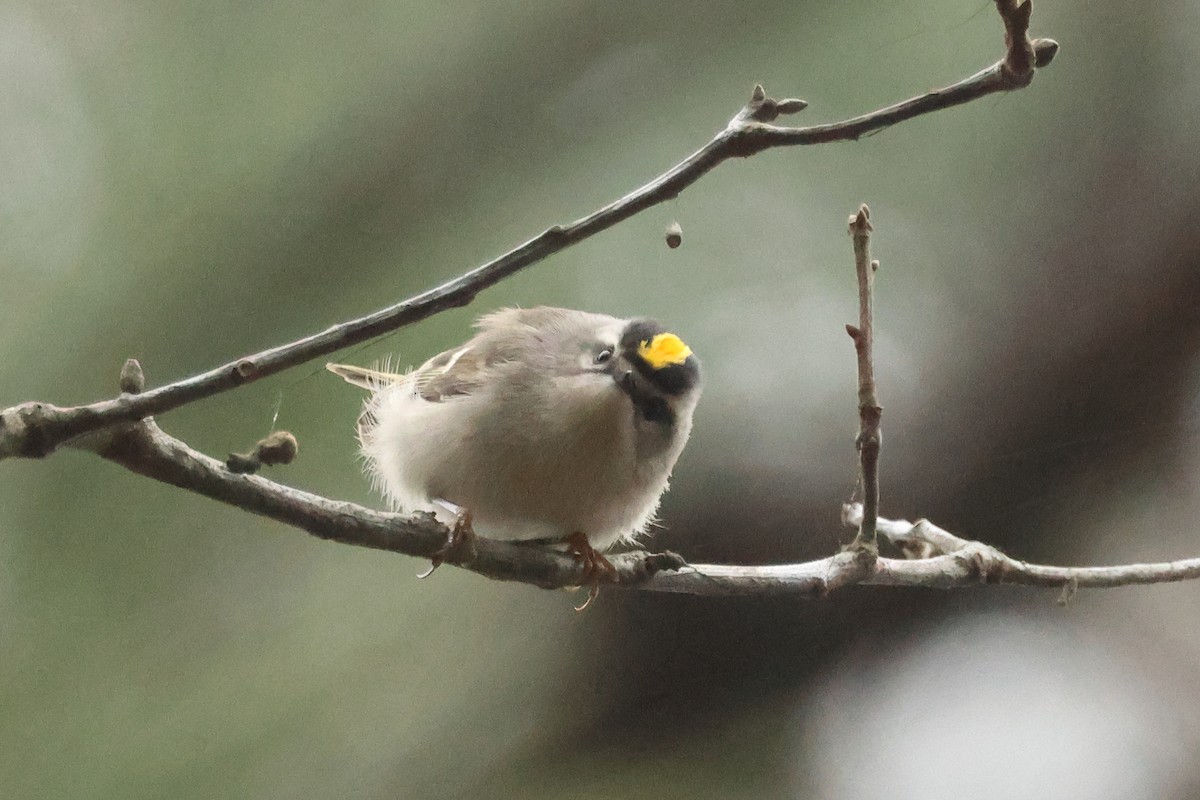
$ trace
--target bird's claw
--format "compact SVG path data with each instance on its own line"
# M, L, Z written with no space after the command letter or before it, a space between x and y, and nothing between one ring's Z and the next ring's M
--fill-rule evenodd
M472 527L472 516L469 510L460 509L456 512L454 522L451 526L446 542L431 557L431 565L427 570L417 575L418 579L426 579L444 563L448 561L452 563L462 563L471 561L475 556L475 534Z
M617 570L608 559L590 545L585 534L578 532L572 534L565 540L571 554L582 563L581 585L588 585L588 597L581 605L576 607L576 611L584 611L599 596L599 586L602 581L614 582L617 577Z

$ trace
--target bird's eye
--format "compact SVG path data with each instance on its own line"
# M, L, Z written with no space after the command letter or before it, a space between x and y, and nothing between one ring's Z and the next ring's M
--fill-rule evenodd
M613 348L605 348L596 355L594 359L594 363L599 365L604 364L611 360L614 354Z

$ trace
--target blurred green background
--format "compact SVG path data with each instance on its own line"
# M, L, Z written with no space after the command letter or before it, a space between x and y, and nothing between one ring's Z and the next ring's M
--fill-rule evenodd
M452 568L418 583L416 560L329 544L67 450L43 461L0 463L0 795L16 798L566 797L819 798L1193 797L1200 788L1200 588L1184 585L1084 593L1063 610L1050 592L1002 588L953 593L858 589L819 604L789 598L705 599L607 591L585 615L572 612L573 595L494 583ZM502 304L556 304L667 320L704 359L708 385L653 543L698 560L758 563L824 556L845 540L837 511L854 489L854 359L842 326L857 314L846 216L865 200L876 222L878 369L884 414L883 513L923 517L1031 560L1102 563L1199 555L1200 214L1200 6L1183 0L1141 5L1102 0L1085 4L1039 3L1032 28L1063 43L1058 59L1028 89L902 124L857 143L775 151L723 165L681 196L522 273L459 309L340 357L415 363L463 339L474 316ZM1001 23L985 0L686 3L97 0L0 0L0 401L84 402L113 395L122 360L137 356L155 385L372 310L435 284L633 189L705 142L762 82L773 95L808 99L803 123L840 119L962 78L1002 55ZM359 469L352 432L360 397L313 365L163 416L163 427L216 457L248 446L277 422L301 441L299 461L271 476L325 495L378 505ZM677 219L684 246L668 251L662 231Z

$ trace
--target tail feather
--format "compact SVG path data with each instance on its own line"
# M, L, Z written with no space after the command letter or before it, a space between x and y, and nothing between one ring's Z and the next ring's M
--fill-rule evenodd
M327 363L326 368L331 372L341 377L349 383L373 391L405 379L406 375L349 365Z

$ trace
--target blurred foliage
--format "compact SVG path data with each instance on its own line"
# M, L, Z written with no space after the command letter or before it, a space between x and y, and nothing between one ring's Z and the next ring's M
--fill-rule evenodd
M303 334L426 288L636 187L699 145L743 104L753 84L810 101L805 123L846 117L961 78L1001 56L1001 29L989 2L485 3L0 0L0 401L84 402L113 394L123 359L140 357L152 386ZM1059 59L1026 90L903 124L857 143L772 152L721 167L683 195L488 290L475 304L345 354L344 360L417 362L462 338L472 317L496 305L547 303L669 319L704 359L708 386L656 540L698 560L775 561L824 553L838 544L837 505L853 491L853 358L841 324L856 314L846 214L867 200L877 221L879 370L885 415L884 513L931 517L1034 558L1111 560L1195 555L1187 524L1195 500L1196 290L1200 13L1194 3L1099 3L1038 5L1033 30L1063 42ZM9 797L380 797L873 796L843 771L857 718L883 691L916 692L925 637L963 618L964 643L1009 617L1055 614L1047 599L987 590L973 597L861 592L825 604L604 594L594 610L575 616L569 595L491 583L451 569L418 584L413 561L334 545L119 471L92 457L66 452L41 462L0 463L0 787ZM1089 739L1093 760L1116 772L1160 737L1196 747L1195 685L1194 589L1165 586L1108 596L1086 612L1014 637L1041 652L1082 636L1091 691L1121 696L1114 715L1154 707L1129 736ZM272 475L319 493L373 504L351 438L359 397L313 365L163 417L164 427L212 455L245 449L277 423L301 440L298 462ZM941 634L929 646L977 679L957 690L1003 708L1005 654L1055 670L1014 645L982 661ZM1088 789L1090 797L1187 796L1199 779L1186 759L1165 759L1152 779ZM983 796L927 782L934 759L886 796ZM1130 680L1126 657L1149 650L1169 674ZM996 756L1016 774L1058 778L1014 749ZM876 690L892 653L910 671ZM668 250L661 232L678 218L684 245ZM1054 708L1070 716L1085 699L1068 691ZM1116 716L1091 716L1087 726L1123 725Z

